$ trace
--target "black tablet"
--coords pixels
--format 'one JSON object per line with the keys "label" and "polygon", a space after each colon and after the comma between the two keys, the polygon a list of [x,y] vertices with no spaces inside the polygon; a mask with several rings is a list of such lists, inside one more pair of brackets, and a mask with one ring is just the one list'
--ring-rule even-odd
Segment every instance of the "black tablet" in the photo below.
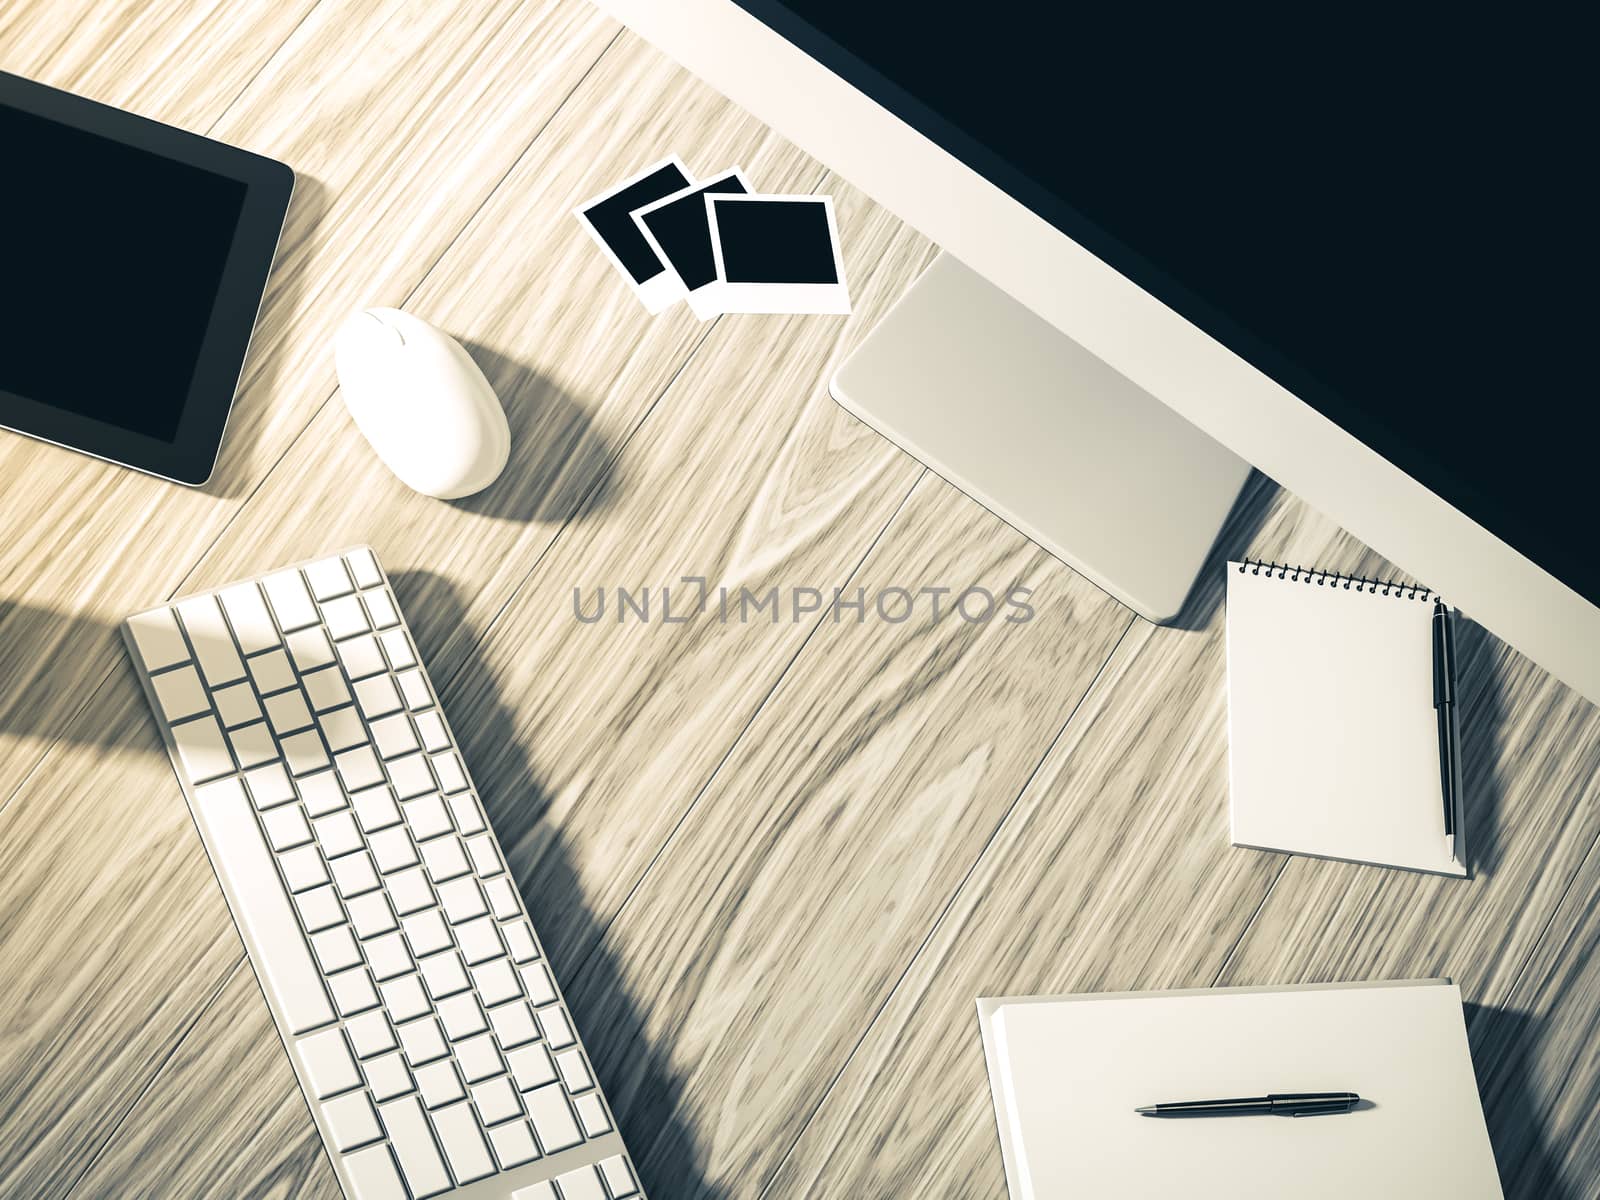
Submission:
{"label": "black tablet", "polygon": [[184,483],[203,484],[214,465],[291,194],[294,174],[279,162],[23,79],[0,73],[0,426]]}

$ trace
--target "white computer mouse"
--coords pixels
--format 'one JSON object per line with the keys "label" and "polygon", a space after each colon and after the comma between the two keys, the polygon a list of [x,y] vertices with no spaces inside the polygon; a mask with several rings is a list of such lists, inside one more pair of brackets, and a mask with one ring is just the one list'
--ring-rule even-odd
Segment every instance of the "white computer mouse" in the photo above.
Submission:
{"label": "white computer mouse", "polygon": [[394,308],[369,308],[353,314],[338,331],[335,347],[336,368],[345,405],[378,456],[402,482],[420,493],[443,499],[461,498],[486,488],[504,469],[511,444],[505,412],[485,376],[458,341],[416,317]]}

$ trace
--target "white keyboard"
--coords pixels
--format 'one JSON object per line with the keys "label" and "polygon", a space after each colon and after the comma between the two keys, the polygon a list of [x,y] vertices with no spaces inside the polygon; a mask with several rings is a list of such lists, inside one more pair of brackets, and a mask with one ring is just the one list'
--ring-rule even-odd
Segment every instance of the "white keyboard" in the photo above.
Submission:
{"label": "white keyboard", "polygon": [[637,1177],[424,670],[387,580],[370,549],[363,547],[138,614],[123,629],[188,801],[341,1186],[350,1200],[412,1200],[441,1195],[468,1200],[614,1200],[641,1196]]}

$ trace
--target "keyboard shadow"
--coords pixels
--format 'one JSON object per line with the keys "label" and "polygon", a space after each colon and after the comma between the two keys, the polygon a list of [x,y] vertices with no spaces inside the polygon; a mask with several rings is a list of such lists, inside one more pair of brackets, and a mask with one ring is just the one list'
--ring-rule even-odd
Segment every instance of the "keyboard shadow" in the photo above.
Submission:
{"label": "keyboard shadow", "polygon": [[[480,800],[503,849],[536,930],[557,927],[552,913],[561,912],[560,943],[543,945],[607,1099],[620,1106],[612,1111],[641,1179],[643,1191],[654,1198],[689,1196],[718,1200],[727,1195],[700,1174],[694,1132],[683,1119],[678,1101],[682,1087],[664,1052],[643,1037],[644,1011],[628,990],[626,977],[603,946],[604,923],[583,904],[583,883],[558,830],[529,837],[549,812],[550,796],[539,786],[537,770],[517,739],[512,711],[501,699],[493,679],[471,664],[450,679],[442,671],[432,679],[480,791]],[[444,579],[427,571],[396,571],[390,578],[426,666],[430,649],[467,622],[459,590]],[[643,1160],[659,1158],[662,1147],[672,1148],[670,1179],[654,1179]],[[578,1001],[573,986],[581,969],[586,995],[606,997],[602,1013]],[[515,846],[539,845],[537,862],[518,861]],[[474,767],[474,761],[490,762],[491,753],[472,754],[492,747],[493,773]],[[619,1043],[627,1046],[625,1068],[617,1068]]]}

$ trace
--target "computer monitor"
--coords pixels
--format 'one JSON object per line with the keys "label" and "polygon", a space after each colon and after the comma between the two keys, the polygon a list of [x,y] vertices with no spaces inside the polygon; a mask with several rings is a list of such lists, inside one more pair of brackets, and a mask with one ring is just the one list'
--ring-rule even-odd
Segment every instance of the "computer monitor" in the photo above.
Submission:
{"label": "computer monitor", "polygon": [[[1600,496],[1584,295],[1594,277],[1584,37],[1543,22],[1478,21],[1467,14],[1389,8],[1380,15],[1107,6],[987,5],[946,14],[929,5],[825,0],[600,0],[601,6],[900,217],[1100,365],[1301,497],[1591,700],[1600,701],[1600,568],[1593,530]],[[1027,429],[1008,429],[1022,461],[1038,461]]]}

